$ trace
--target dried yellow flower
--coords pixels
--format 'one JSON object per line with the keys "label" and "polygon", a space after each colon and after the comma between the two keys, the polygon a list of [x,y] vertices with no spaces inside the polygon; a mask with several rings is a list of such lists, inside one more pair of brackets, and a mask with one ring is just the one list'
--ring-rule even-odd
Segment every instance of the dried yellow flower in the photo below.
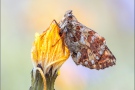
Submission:
{"label": "dried yellow flower", "polygon": [[59,34],[60,30],[60,29],[55,21],[53,21],[48,29],[45,31],[40,35],[37,33],[35,35],[35,41],[34,41],[31,53],[32,60],[35,68],[36,66],[37,68],[38,63],[39,64],[43,67],[44,73],[48,73],[48,71],[49,71],[51,67],[54,74],[54,71],[59,69],[63,63],[67,60],[70,54],[69,50],[68,49],[63,42],[63,41]]}
{"label": "dried yellow flower", "polygon": [[[31,53],[32,61],[35,69],[40,71],[41,74],[43,79],[44,79],[43,75],[42,74],[43,72],[44,75],[48,73],[49,73],[50,69],[52,72],[52,76],[54,73],[58,73],[58,71],[61,66],[68,58],[70,54],[69,50],[68,49],[64,43],[63,40],[59,34],[60,30],[60,29],[56,22],[54,21],[53,21],[47,30],[42,33],[41,35],[37,33],[35,35],[35,41],[34,41]],[[43,70],[41,73],[41,69],[36,66],[40,65],[43,69]],[[46,80],[44,80],[44,87],[46,88],[45,86]],[[46,90],[45,88],[44,90]]]}

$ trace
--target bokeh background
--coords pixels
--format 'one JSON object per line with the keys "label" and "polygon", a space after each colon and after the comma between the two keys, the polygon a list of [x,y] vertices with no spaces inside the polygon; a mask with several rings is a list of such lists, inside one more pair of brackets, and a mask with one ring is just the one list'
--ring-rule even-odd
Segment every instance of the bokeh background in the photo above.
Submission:
{"label": "bokeh background", "polygon": [[1,0],[1,90],[28,90],[30,86],[31,82],[31,75],[30,73],[33,67],[32,65],[30,53],[33,41],[34,41],[34,36],[36,32],[40,33],[45,30],[50,24],[53,19],[57,20],[59,22],[67,10],[73,10],[73,13],[81,23],[94,30],[102,36],[106,38],[107,44],[110,49],[117,58],[117,62],[115,66],[100,71],[94,70],[89,69],[82,66],[76,66],[71,57],[64,63],[60,70],[60,74],[56,80],[55,85],[55,90],[134,90],[134,0]]}

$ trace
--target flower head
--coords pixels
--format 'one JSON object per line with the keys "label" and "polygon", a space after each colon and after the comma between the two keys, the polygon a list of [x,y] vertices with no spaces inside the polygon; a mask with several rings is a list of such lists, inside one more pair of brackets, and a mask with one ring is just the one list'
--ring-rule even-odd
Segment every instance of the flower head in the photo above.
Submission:
{"label": "flower head", "polygon": [[52,74],[53,74],[58,71],[61,66],[68,58],[70,54],[69,50],[68,49],[64,43],[63,40],[59,34],[60,30],[60,29],[56,22],[54,21],[53,21],[48,29],[41,34],[41,35],[37,33],[35,35],[35,41],[34,41],[31,53],[32,60],[34,67],[37,67],[37,65],[41,65],[43,69],[44,74],[48,73],[51,69],[52,70]]}

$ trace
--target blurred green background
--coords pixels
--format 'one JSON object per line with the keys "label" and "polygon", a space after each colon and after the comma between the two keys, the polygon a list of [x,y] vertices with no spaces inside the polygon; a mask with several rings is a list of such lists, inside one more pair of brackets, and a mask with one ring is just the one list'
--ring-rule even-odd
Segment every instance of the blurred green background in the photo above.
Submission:
{"label": "blurred green background", "polygon": [[116,65],[107,69],[98,71],[89,69],[81,66],[76,66],[71,57],[65,62],[61,68],[60,74],[56,80],[55,85],[55,90],[134,90],[134,0],[1,0],[1,59],[1,90],[28,90],[30,86],[31,79],[31,75],[30,73],[33,68],[30,55],[32,44],[34,40],[34,36],[36,32],[40,33],[45,30],[50,24],[53,19],[60,21],[64,14],[68,10],[73,10],[73,13],[81,23],[94,30],[102,36],[106,38],[107,44],[110,49],[113,53],[117,59]]}

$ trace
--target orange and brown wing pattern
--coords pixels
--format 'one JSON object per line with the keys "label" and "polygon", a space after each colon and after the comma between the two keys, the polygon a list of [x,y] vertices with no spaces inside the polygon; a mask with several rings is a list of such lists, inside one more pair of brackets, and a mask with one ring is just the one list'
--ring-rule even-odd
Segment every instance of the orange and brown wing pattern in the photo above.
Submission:
{"label": "orange and brown wing pattern", "polygon": [[[114,56],[108,48],[106,44],[106,42],[104,38],[105,37],[102,37],[94,31],[86,27],[82,27],[81,23],[80,26],[81,24],[80,30],[76,32],[76,30],[75,32],[74,30],[75,34],[72,34],[75,35],[77,36],[71,37],[74,38],[76,38],[76,41],[71,41],[74,39],[69,39],[70,41],[70,43],[75,43],[71,45],[70,44],[71,51],[72,51],[71,55],[76,64],[80,64],[87,67],[91,69],[97,69],[97,70],[106,68],[107,67],[111,66],[115,64],[116,60]],[[80,32],[80,36],[79,34],[78,37],[76,34],[76,33]],[[78,49],[71,49],[74,47],[78,47]],[[77,29],[72,29],[75,30]]]}

